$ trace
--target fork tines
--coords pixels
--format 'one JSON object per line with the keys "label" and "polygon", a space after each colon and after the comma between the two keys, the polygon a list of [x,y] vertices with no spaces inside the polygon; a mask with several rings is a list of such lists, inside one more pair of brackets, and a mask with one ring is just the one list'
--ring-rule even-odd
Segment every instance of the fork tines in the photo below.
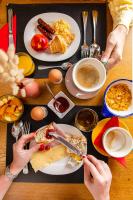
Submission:
{"label": "fork tines", "polygon": [[30,123],[26,121],[23,126],[22,129],[22,135],[24,135],[25,133],[25,135],[30,133]]}
{"label": "fork tines", "polygon": [[89,47],[87,47],[81,46],[81,58],[85,58],[89,57]]}

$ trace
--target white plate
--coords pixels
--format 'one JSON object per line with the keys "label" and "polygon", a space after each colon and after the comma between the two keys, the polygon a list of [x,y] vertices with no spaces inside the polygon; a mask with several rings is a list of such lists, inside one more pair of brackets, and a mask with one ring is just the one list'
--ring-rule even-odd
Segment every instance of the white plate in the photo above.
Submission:
{"label": "white plate", "polygon": [[[47,174],[54,175],[63,175],[72,173],[78,170],[83,164],[83,162],[80,163],[73,167],[68,167],[67,164],[69,157],[67,157],[65,158],[55,162],[49,166],[44,168],[45,169],[41,169],[40,171]],[[66,134],[69,134],[78,136],[82,135],[83,136],[82,132],[75,127],[70,125],[64,124],[58,124],[58,125],[61,129],[65,131]],[[86,147],[86,154],[87,152],[87,145]],[[41,129],[44,128],[43,126]]]}
{"label": "white plate", "polygon": [[[74,55],[78,48],[80,43],[81,36],[79,27],[76,21],[71,17],[65,14],[61,13],[53,12],[48,12],[50,13],[46,13],[40,14],[34,17],[27,23],[24,33],[24,43],[26,48],[30,55],[39,60],[51,62],[60,61],[62,61],[69,58]],[[38,52],[32,49],[31,44],[31,40],[34,34],[35,35],[36,33],[40,33],[40,32],[36,30],[37,21],[40,17],[41,18],[45,21],[50,24],[60,19],[62,19],[69,23],[71,28],[71,31],[74,35],[75,33],[75,38],[71,45],[69,46],[64,54],[59,54],[61,53],[55,54],[49,54],[45,52]]]}

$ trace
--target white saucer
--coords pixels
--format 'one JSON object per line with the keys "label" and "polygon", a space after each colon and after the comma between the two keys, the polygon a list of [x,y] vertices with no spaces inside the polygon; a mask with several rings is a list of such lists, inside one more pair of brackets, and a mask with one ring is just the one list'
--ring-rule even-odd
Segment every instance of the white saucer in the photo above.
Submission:
{"label": "white saucer", "polygon": [[78,89],[75,85],[72,79],[72,73],[73,67],[70,67],[67,72],[65,78],[65,84],[67,89],[71,95],[79,99],[90,99],[96,96],[98,92],[99,91],[88,93],[84,92]]}

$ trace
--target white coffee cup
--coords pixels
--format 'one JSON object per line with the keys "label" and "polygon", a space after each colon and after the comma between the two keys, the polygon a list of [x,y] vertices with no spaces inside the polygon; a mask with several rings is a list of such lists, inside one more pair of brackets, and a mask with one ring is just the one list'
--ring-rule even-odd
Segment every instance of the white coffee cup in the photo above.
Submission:
{"label": "white coffee cup", "polygon": [[[114,127],[110,128],[104,133],[103,138],[103,145],[105,150],[110,156],[118,158],[116,157],[123,157],[129,154],[133,148],[133,140],[131,135],[130,132],[123,128],[119,127]],[[114,133],[112,136],[108,134],[112,134],[110,133],[115,132],[115,136]]]}
{"label": "white coffee cup", "polygon": [[[77,88],[82,91],[89,93],[90,92],[95,92],[99,90],[104,84],[106,80],[106,70],[104,64],[97,59],[95,58],[85,58],[83,59],[82,59],[76,63],[73,69],[73,71],[72,75],[73,81]],[[81,65],[85,63],[85,64],[87,63],[89,65],[94,66],[94,68],[98,71],[99,75],[99,80],[97,84],[92,87],[88,88],[83,87],[79,82],[77,79],[76,74],[77,74],[77,70],[81,67],[83,66]]]}

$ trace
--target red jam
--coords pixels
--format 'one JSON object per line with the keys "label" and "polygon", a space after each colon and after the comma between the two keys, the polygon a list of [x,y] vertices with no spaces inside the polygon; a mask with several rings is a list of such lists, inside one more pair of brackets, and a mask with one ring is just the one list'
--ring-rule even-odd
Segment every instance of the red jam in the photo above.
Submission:
{"label": "red jam", "polygon": [[40,146],[39,151],[43,151],[46,150],[46,151],[50,150],[50,145],[46,145],[46,147],[44,144],[40,144]]}
{"label": "red jam", "polygon": [[47,128],[45,137],[48,139],[52,139],[52,136],[48,133],[53,132],[54,132],[54,129],[48,129]]}
{"label": "red jam", "polygon": [[45,149],[44,144],[40,144],[40,146],[39,151],[43,151]]}
{"label": "red jam", "polygon": [[50,150],[50,145],[47,145],[45,148],[46,151]]}
{"label": "red jam", "polygon": [[69,107],[70,106],[68,100],[66,98],[62,97],[58,97],[54,103],[55,104],[53,104],[56,110],[61,113],[64,113]]}

